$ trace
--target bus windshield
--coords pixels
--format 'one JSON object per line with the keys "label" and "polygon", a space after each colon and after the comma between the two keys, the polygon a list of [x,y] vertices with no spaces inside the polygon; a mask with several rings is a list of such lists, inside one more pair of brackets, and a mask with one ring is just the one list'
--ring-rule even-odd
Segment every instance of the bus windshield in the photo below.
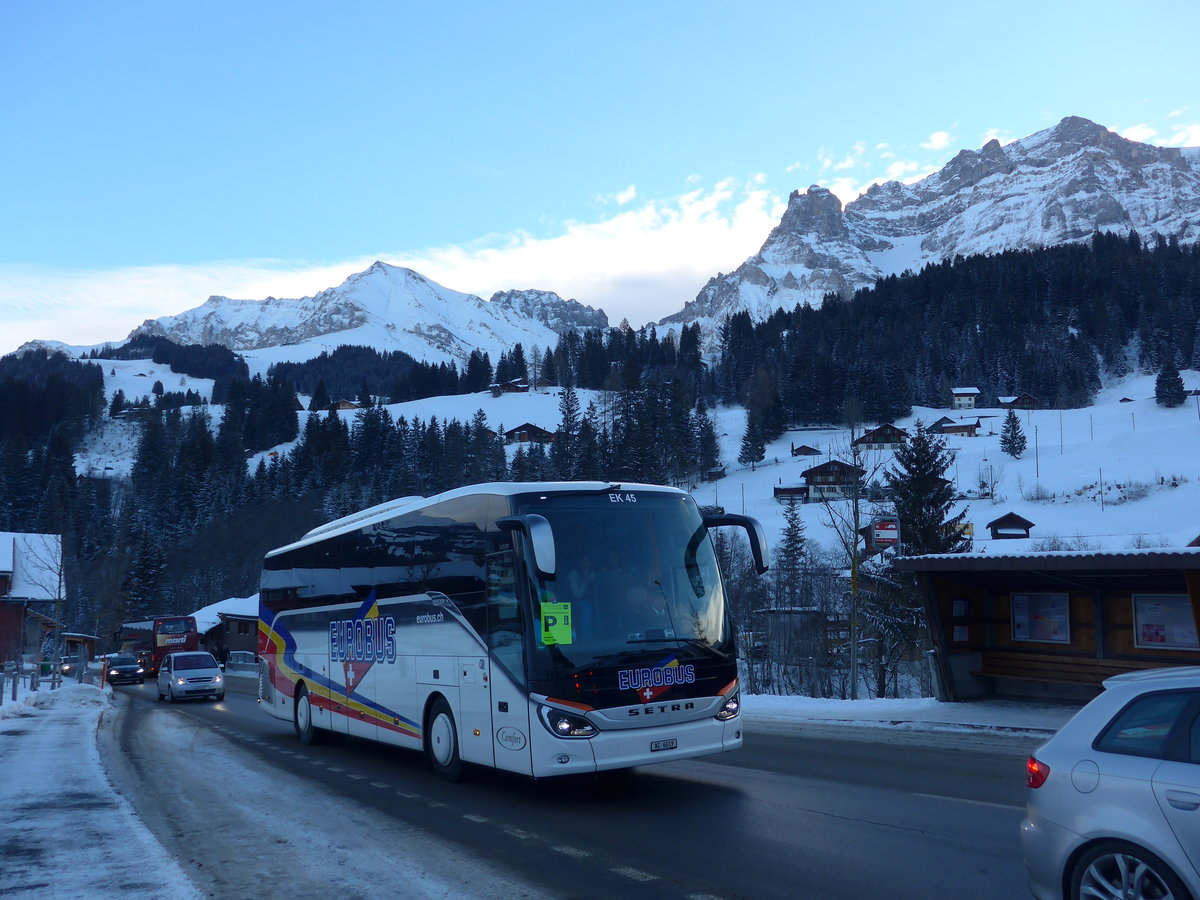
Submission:
{"label": "bus windshield", "polygon": [[518,505],[518,512],[543,515],[553,528],[557,561],[555,578],[535,579],[530,591],[533,599],[533,652],[535,669],[576,669],[591,665],[603,665],[619,656],[672,648],[689,648],[688,655],[725,655],[734,652],[717,560],[699,511],[688,496],[658,492],[618,491],[599,495],[526,495]]}

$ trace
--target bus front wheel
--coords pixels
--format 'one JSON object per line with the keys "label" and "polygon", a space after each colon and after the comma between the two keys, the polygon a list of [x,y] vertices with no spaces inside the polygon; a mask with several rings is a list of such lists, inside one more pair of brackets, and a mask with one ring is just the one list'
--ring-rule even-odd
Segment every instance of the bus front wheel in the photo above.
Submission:
{"label": "bus front wheel", "polygon": [[296,733],[300,741],[305,744],[320,743],[320,732],[313,723],[312,706],[307,689],[304,685],[300,685],[295,696],[294,707],[294,725]]}
{"label": "bus front wheel", "polygon": [[427,758],[432,769],[441,779],[452,782],[458,781],[462,773],[462,762],[459,751],[456,726],[451,708],[445,698],[439,697],[430,708],[427,720],[425,745]]}

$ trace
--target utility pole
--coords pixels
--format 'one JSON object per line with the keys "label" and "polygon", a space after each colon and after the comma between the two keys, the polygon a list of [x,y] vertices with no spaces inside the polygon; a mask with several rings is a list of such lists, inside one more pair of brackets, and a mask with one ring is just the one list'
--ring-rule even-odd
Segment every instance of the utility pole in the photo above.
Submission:
{"label": "utility pole", "polygon": [[851,536],[851,584],[850,629],[851,657],[850,670],[850,700],[858,700],[858,671],[859,667],[858,654],[858,571],[859,557],[858,548],[859,530],[861,526],[859,504],[861,485],[858,475],[858,450],[854,443],[856,430],[851,427],[851,445],[854,470],[851,474],[854,479],[852,495],[853,509],[853,532]]}

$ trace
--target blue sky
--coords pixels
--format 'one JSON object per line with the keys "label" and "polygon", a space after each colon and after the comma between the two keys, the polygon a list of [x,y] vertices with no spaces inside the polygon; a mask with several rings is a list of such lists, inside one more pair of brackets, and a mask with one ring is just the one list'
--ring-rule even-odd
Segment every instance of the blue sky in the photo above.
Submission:
{"label": "blue sky", "polygon": [[715,273],[733,269],[761,246],[792,191],[821,183],[848,201],[876,180],[914,180],[992,137],[1014,140],[1078,114],[1138,140],[1176,146],[1200,144],[1200,94],[1193,60],[1200,8],[1193,0],[1155,2],[847,3],[751,2],[444,4],[345,2],[82,2],[0,3],[0,353],[34,337],[84,344],[120,339],[145,318],[181,312],[216,294],[242,298],[311,295],[378,259],[413,267],[450,288],[482,294],[509,288],[548,288],[639,324],[676,311]]}

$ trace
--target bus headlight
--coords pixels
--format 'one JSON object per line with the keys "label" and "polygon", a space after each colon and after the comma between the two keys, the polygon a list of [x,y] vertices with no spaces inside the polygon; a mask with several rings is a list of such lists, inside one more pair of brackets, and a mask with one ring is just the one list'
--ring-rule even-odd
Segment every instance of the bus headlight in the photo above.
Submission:
{"label": "bus headlight", "polygon": [[562,738],[590,738],[597,733],[596,727],[588,720],[580,716],[557,709],[541,706],[539,710],[540,718],[547,729],[556,736]]}
{"label": "bus headlight", "polygon": [[739,715],[740,711],[740,701],[739,694],[736,692],[726,698],[725,702],[716,715],[717,720],[726,721],[732,719]]}

